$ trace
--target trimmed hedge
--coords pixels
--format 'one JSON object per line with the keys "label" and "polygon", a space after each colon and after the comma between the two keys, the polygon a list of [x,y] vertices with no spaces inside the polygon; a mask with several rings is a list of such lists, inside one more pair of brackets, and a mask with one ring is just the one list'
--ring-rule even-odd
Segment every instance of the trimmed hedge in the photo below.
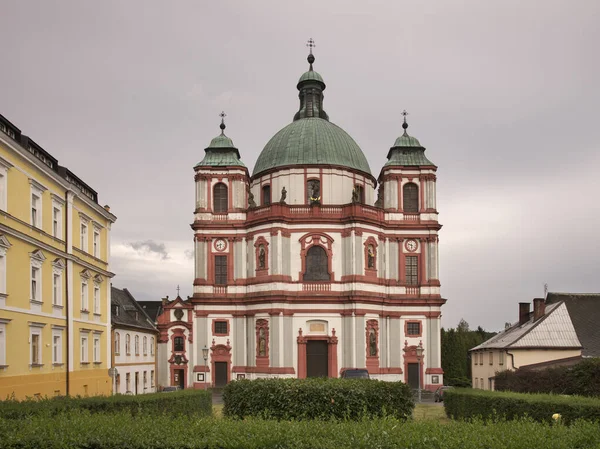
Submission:
{"label": "trimmed hedge", "polygon": [[472,389],[460,389],[456,388],[444,391],[444,406],[447,415],[454,419],[471,419],[475,418],[490,419],[503,418],[511,420],[527,417],[540,422],[553,422],[552,415],[556,413],[561,414],[561,423],[571,423],[579,419],[584,419],[592,421],[600,421],[600,399],[571,396],[562,396],[546,394],[528,394],[505,392],[488,391]]}
{"label": "trimmed hedge", "polygon": [[549,368],[541,370],[530,370],[518,369],[514,371],[508,370],[496,374],[495,389],[499,391],[509,391],[525,393],[548,393],[600,397],[600,359],[586,359],[573,366],[565,366]]}
{"label": "trimmed hedge", "polygon": [[409,448],[414,449],[530,449],[534,448],[571,449],[579,448],[600,449],[597,424],[582,421],[566,426],[538,423],[528,420],[492,423],[455,421],[445,424],[432,421],[399,421],[393,418],[358,421],[269,421],[249,419],[243,421],[211,418],[196,419],[192,417],[144,416],[133,417],[126,413],[92,415],[88,412],[71,412],[54,418],[35,416],[23,421],[0,420],[0,445],[5,449],[48,449],[79,448],[112,449],[122,448],[135,449],[206,449],[211,448],[232,449],[236,448],[255,449],[345,449]]}
{"label": "trimmed hedge", "polygon": [[39,399],[29,399],[24,401],[10,400],[0,401],[0,418],[9,419],[21,419],[35,415],[54,416],[74,410],[86,410],[92,413],[111,413],[125,411],[133,416],[146,414],[163,415],[172,415],[191,414],[197,416],[212,416],[212,395],[211,391],[195,390],[184,390],[176,392],[144,394],[140,395],[126,395],[83,397],[70,397],[66,396],[53,398]]}
{"label": "trimmed hedge", "polygon": [[407,385],[400,382],[383,382],[365,379],[308,378],[310,379],[274,379],[242,380],[229,383],[225,388],[223,394],[224,407],[223,416],[234,418],[256,417],[268,419],[286,420],[325,419],[355,419],[388,416],[407,420],[412,414],[414,403],[410,389]]}

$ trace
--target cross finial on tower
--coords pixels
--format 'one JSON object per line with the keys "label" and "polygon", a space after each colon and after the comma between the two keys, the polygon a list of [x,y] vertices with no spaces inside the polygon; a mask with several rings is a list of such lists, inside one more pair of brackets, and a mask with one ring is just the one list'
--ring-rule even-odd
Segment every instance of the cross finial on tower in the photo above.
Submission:
{"label": "cross finial on tower", "polygon": [[308,38],[310,39],[308,40],[306,46],[309,47],[309,54],[313,55],[312,54],[312,49],[317,46],[312,38]]}
{"label": "cross finial on tower", "polygon": [[313,67],[312,64],[314,63],[315,59],[314,54],[313,56],[312,49],[317,46],[316,45],[313,39],[309,38],[307,42],[306,46],[309,47],[309,54],[307,58],[307,60],[309,63],[309,71],[313,71]]}
{"label": "cross finial on tower", "polygon": [[181,296],[179,295],[180,291],[180,287],[181,286],[177,285],[177,289],[176,287],[178,295],[176,296]]}
{"label": "cross finial on tower", "polygon": [[226,127],[224,120],[224,119],[227,115],[222,111],[219,115],[221,118],[221,122],[220,127],[221,131],[221,135],[224,135],[224,131]]}
{"label": "cross finial on tower", "polygon": [[402,110],[404,111],[400,114],[403,116],[403,122],[402,126],[404,130],[405,134],[408,127],[407,119],[406,118],[409,114],[406,110]]}

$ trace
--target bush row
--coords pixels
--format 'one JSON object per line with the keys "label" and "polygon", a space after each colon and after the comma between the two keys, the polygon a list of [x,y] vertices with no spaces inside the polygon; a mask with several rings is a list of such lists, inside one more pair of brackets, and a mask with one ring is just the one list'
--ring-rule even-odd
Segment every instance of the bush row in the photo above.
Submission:
{"label": "bush row", "polygon": [[510,391],[526,393],[548,393],[600,397],[600,359],[587,359],[573,366],[565,366],[533,371],[521,369],[513,371],[508,370],[497,374],[495,382],[495,389],[501,391]]}
{"label": "bush row", "polygon": [[146,394],[134,396],[130,395],[101,396],[91,397],[70,397],[66,396],[42,399],[30,399],[22,401],[10,400],[0,401],[0,418],[11,419],[21,419],[34,415],[56,415],[65,413],[72,410],[87,410],[92,413],[113,412],[125,411],[131,415],[146,414],[162,414],[171,415],[190,414],[198,416],[210,416],[212,412],[212,392],[200,390],[185,390],[176,392]]}
{"label": "bush row", "polygon": [[408,419],[412,414],[414,404],[409,387],[401,382],[383,382],[365,379],[345,379],[311,378],[309,379],[273,379],[245,380],[233,382],[226,386],[223,393],[223,416],[234,418],[257,417],[268,419],[288,420],[319,419],[358,419],[364,417],[392,416],[398,419]]}
{"label": "bush row", "polygon": [[444,406],[447,415],[453,419],[494,418],[504,418],[509,420],[518,419],[526,416],[540,422],[553,422],[552,416],[557,413],[561,416],[560,421],[564,423],[571,423],[580,418],[592,421],[600,421],[600,399],[575,396],[570,396],[543,394],[529,394],[478,390],[472,389],[452,389],[444,392]]}
{"label": "bush row", "polygon": [[54,417],[33,416],[24,421],[0,420],[0,444],[4,449],[75,448],[114,449],[119,448],[140,449],[218,448],[227,449],[237,448],[322,449],[367,448],[458,449],[498,449],[502,448],[521,449],[541,448],[566,449],[580,448],[591,449],[600,448],[597,424],[581,421],[566,427],[527,420],[495,423],[453,421],[447,424],[430,421],[400,421],[392,418],[356,421],[269,421],[253,419],[237,420],[206,418],[196,419],[192,417],[144,416],[133,417],[126,413],[94,414],[78,411]]}

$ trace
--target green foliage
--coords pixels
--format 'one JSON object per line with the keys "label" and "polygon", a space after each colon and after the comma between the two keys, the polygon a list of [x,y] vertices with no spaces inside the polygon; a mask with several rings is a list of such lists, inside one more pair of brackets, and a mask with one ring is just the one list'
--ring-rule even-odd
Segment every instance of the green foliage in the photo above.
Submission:
{"label": "green foliage", "polygon": [[520,369],[513,371],[504,371],[497,374],[495,384],[496,390],[529,393],[548,393],[600,397],[600,359],[585,359],[576,365],[557,367],[534,371]]}
{"label": "green foliage", "polygon": [[383,382],[365,379],[343,379],[311,378],[309,379],[260,379],[251,381],[245,380],[232,382],[225,387],[223,394],[224,405],[223,416],[235,418],[256,417],[281,420],[330,419],[360,419],[366,417],[390,416],[399,419],[406,419],[411,416],[414,406],[410,388],[401,382]]}
{"label": "green foliage", "polygon": [[600,399],[571,396],[544,394],[527,394],[469,389],[451,389],[444,392],[444,405],[447,415],[454,419],[472,419],[476,418],[487,419],[501,418],[511,420],[528,417],[536,421],[549,423],[553,422],[552,415],[556,413],[561,414],[561,422],[566,424],[575,422],[578,418],[593,421],[600,421]]}
{"label": "green foliage", "polygon": [[63,414],[75,410],[86,410],[92,413],[111,413],[124,411],[133,416],[145,414],[166,415],[192,414],[198,416],[210,416],[212,412],[212,395],[209,391],[195,390],[186,390],[170,393],[160,393],[137,395],[125,395],[84,397],[69,397],[65,396],[53,398],[39,399],[30,399],[23,401],[11,399],[0,401],[0,418],[9,419],[22,419],[36,415],[53,416]]}
{"label": "green foliage", "polygon": [[463,319],[461,319],[456,329],[452,328],[446,330],[442,327],[441,334],[442,367],[444,371],[445,384],[462,387],[471,386],[471,363],[469,350],[485,341],[496,334],[487,332],[479,326],[475,331],[469,330],[469,324]]}
{"label": "green foliage", "polygon": [[528,420],[494,423],[453,421],[443,425],[434,421],[401,421],[391,418],[356,421],[267,421],[254,419],[236,420],[207,418],[156,416],[143,416],[133,417],[127,413],[103,414],[91,414],[86,411],[68,413],[55,417],[34,416],[26,420],[0,420],[0,446],[6,449],[49,449],[80,448],[113,449],[119,448],[140,449],[220,448],[225,449],[241,448],[252,449],[272,448],[285,449],[379,449],[383,448],[440,449],[526,449],[537,448],[568,449],[600,449],[597,424],[581,421],[568,426],[539,423]]}

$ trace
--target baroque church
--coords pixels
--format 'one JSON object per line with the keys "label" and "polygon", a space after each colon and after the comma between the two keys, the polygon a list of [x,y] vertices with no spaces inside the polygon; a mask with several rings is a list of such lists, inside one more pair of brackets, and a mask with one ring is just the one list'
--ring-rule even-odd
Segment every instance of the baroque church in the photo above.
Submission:
{"label": "baroque church", "polygon": [[278,377],[339,377],[346,368],[366,368],[373,379],[408,382],[414,388],[434,389],[443,384],[440,344],[441,306],[447,301],[440,296],[438,252],[438,213],[436,207],[436,166],[426,157],[423,145],[408,133],[405,113],[402,133],[387,152],[387,160],[376,179],[363,152],[349,134],[331,122],[323,104],[325,81],[313,67],[315,59],[311,51],[308,57],[309,68],[297,82],[300,104],[291,123],[276,133],[265,146],[250,174],[231,138],[226,135],[222,113],[221,132],[205,150],[204,158],[195,165],[195,203],[193,224],[195,259],[194,294],[186,299],[163,300],[161,315],[157,318],[160,335],[158,349],[160,386],[177,385],[188,389],[221,386],[233,380]]}

